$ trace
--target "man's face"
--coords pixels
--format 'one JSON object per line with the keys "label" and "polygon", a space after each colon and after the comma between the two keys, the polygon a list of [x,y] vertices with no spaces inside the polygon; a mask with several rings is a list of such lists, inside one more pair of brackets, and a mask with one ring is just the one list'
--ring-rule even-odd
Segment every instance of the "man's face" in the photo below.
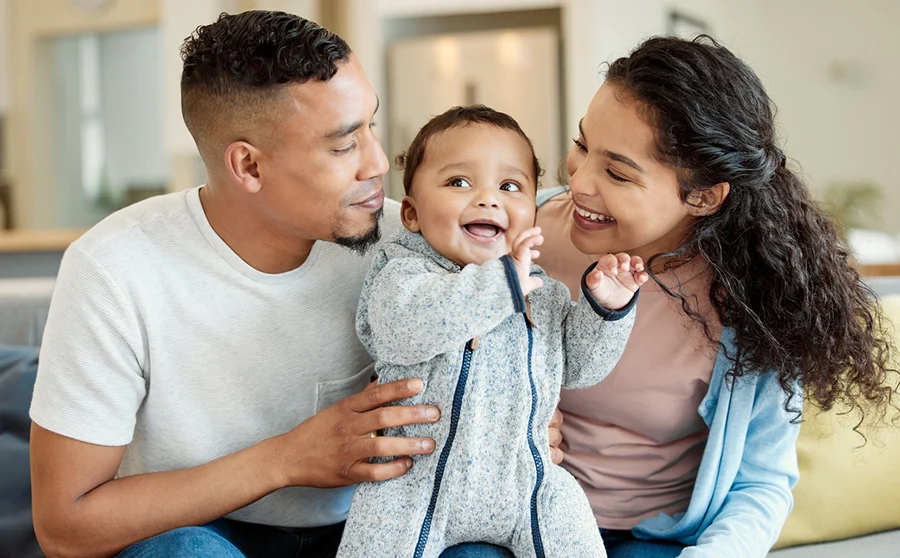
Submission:
{"label": "man's face", "polygon": [[315,80],[289,87],[289,98],[285,103],[286,108],[271,132],[271,138],[261,150],[258,165],[262,206],[266,219],[278,233],[296,239],[332,241],[362,250],[378,237],[377,220],[385,200],[382,178],[389,168],[389,163],[372,129],[379,101],[354,55],[339,63],[337,74],[327,82]]}

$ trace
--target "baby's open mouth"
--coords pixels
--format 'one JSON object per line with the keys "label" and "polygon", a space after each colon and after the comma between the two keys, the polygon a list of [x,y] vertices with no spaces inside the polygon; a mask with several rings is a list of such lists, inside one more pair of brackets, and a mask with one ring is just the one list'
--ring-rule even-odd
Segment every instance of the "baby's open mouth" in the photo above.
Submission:
{"label": "baby's open mouth", "polygon": [[493,240],[503,235],[505,229],[495,222],[489,221],[476,221],[474,222],[463,225],[463,229],[471,236],[478,240],[487,241]]}

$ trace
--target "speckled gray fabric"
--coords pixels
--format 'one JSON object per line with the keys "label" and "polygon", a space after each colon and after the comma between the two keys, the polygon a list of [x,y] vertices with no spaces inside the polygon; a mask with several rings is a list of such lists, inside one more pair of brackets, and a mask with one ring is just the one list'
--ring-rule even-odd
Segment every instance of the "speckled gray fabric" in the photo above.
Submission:
{"label": "speckled gray fabric", "polygon": [[[434,454],[414,458],[413,469],[403,477],[380,483],[363,483],[356,490],[338,557],[437,557],[446,548],[463,542],[484,541],[509,548],[519,557],[545,556],[555,558],[602,557],[606,554],[588,502],[573,476],[550,460],[548,427],[561,388],[589,387],[603,379],[618,361],[634,322],[633,309],[616,322],[604,319],[582,298],[582,303],[573,306],[567,288],[535,267],[545,286],[529,294],[533,327],[529,328],[526,315],[515,310],[524,306],[517,280],[500,259],[461,269],[430,247],[421,235],[403,230],[384,243],[374,259],[363,288],[357,318],[357,330],[361,340],[375,359],[380,383],[415,377],[425,380],[426,390],[400,404],[435,404],[443,410],[439,423],[390,429],[387,435],[432,437],[436,442]],[[469,341],[478,337],[477,348]]]}

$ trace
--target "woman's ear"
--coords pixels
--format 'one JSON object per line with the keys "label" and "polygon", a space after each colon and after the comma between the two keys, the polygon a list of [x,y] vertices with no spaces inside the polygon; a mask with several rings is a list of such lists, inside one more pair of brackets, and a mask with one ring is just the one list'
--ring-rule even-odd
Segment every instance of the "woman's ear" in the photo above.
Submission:
{"label": "woman's ear", "polygon": [[400,211],[401,220],[405,228],[412,232],[420,232],[419,222],[415,205],[415,200],[410,196],[406,196],[402,199]]}
{"label": "woman's ear", "polygon": [[712,187],[707,189],[691,191],[686,197],[685,202],[690,208],[690,213],[696,217],[708,216],[716,213],[721,207],[730,192],[730,184],[726,182],[716,184]]}
{"label": "woman's ear", "polygon": [[258,149],[246,141],[237,141],[227,147],[225,153],[225,162],[227,171],[232,180],[248,193],[257,193],[262,187],[258,166],[260,155]]}

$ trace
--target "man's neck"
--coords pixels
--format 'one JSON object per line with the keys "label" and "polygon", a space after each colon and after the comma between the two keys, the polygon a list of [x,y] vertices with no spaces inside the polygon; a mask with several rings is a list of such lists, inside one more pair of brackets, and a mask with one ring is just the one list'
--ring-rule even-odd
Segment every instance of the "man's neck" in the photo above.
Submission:
{"label": "man's neck", "polygon": [[214,231],[243,261],[260,272],[271,274],[283,273],[298,268],[306,261],[315,242],[311,240],[290,238],[267,226],[252,210],[249,203],[244,203],[222,185],[217,186],[208,184],[201,189],[199,193],[202,207],[208,221]]}

